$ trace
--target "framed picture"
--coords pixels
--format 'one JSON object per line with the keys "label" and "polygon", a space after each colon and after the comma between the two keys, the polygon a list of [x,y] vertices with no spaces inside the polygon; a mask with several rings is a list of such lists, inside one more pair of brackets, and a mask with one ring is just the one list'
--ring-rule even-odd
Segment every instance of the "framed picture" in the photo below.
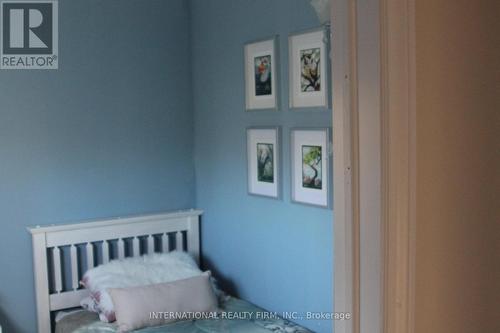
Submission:
{"label": "framed picture", "polygon": [[293,129],[291,132],[291,150],[292,182],[291,186],[293,202],[308,204],[328,208],[331,206],[330,199],[331,195],[330,184],[331,175],[330,170],[330,132],[328,128],[320,129]]}
{"label": "framed picture", "polygon": [[249,194],[265,196],[280,199],[280,188],[281,184],[280,177],[280,169],[279,165],[280,161],[280,131],[279,127],[247,128],[247,136],[248,190]]}
{"label": "framed picture", "polygon": [[277,85],[278,79],[278,62],[277,51],[278,37],[259,41],[246,44],[244,48],[245,60],[245,70],[246,110],[278,110],[278,89]]}
{"label": "framed picture", "polygon": [[289,36],[289,60],[290,108],[301,108],[314,107],[329,108],[329,66],[328,43],[328,38],[325,28],[320,28],[322,29]]}

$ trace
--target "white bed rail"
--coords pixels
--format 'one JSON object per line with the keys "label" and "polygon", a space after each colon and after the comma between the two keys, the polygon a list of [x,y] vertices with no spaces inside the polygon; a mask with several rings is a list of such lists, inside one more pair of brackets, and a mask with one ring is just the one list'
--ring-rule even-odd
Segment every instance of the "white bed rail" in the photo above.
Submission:
{"label": "white bed rail", "polygon": [[168,252],[172,250],[185,250],[191,254],[198,263],[200,254],[199,231],[199,218],[203,211],[199,210],[190,210],[169,213],[115,218],[97,221],[89,221],[72,224],[28,227],[28,231],[32,234],[34,271],[38,329],[38,333],[51,333],[51,311],[78,307],[81,300],[89,293],[79,285],[79,281],[87,269],[106,263],[113,259],[118,259],[126,257],[134,257],[155,252]]}

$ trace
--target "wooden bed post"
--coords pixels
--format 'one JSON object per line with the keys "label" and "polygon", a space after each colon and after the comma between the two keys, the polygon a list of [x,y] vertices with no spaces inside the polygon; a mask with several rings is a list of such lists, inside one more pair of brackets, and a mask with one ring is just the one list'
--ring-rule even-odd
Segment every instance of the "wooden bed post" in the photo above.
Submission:
{"label": "wooden bed post", "polygon": [[45,233],[40,233],[38,234],[33,234],[32,240],[33,246],[33,258],[35,285],[35,290],[37,314],[37,323],[38,333],[51,333],[51,321],[50,316],[46,316],[50,311],[48,276],[47,255],[46,242]]}
{"label": "wooden bed post", "polygon": [[196,216],[189,217],[188,226],[187,239],[188,247],[188,251],[193,257],[198,264],[200,263],[200,245],[199,222],[199,218],[200,217]]}

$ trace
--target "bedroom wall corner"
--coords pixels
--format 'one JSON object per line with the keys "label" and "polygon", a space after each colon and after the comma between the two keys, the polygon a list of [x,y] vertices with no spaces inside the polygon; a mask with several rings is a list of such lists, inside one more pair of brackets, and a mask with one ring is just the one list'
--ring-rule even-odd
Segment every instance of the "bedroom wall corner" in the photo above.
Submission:
{"label": "bedroom wall corner", "polygon": [[[320,27],[319,22],[309,0],[283,0],[269,1],[221,0],[215,1],[191,0],[192,62],[193,78],[195,137],[196,206],[204,210],[202,229],[202,248],[206,268],[211,269],[223,283],[223,287],[243,298],[270,311],[333,312],[333,211],[290,203],[290,173],[289,136],[291,127],[331,127],[332,119],[331,111],[292,111],[288,109],[288,35],[298,31]],[[245,42],[269,37],[279,33],[280,43],[280,112],[262,111],[245,112],[243,46]],[[252,126],[282,126],[283,200],[275,200],[247,195],[246,150],[246,128]],[[300,324],[320,333],[333,332],[333,322],[326,320],[305,320],[295,320]]]}

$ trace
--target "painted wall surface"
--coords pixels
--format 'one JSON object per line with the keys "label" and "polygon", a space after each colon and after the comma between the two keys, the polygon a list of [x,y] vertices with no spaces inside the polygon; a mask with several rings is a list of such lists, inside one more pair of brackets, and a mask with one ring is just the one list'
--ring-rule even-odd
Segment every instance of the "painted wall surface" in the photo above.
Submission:
{"label": "painted wall surface", "polygon": [[[288,106],[288,33],[320,26],[314,12],[306,0],[283,0],[269,1],[223,0],[217,1],[195,0],[191,2],[192,19],[193,77],[195,124],[195,152],[197,203],[205,212],[202,224],[202,245],[206,266],[224,278],[224,285],[240,296],[271,311],[316,311],[333,312],[333,212],[329,210],[290,203],[290,174],[289,133],[290,127],[331,127],[331,112],[289,111]],[[245,112],[243,42],[280,34],[281,70],[280,90],[282,110],[278,112]],[[247,195],[246,148],[246,126],[283,126],[284,197],[281,201]],[[331,332],[333,324],[329,320],[304,320],[296,321],[318,332]]]}
{"label": "painted wall surface", "polygon": [[31,241],[25,225],[59,223],[85,219],[189,208],[194,205],[194,171],[192,159],[192,118],[189,52],[189,9],[186,1],[87,0],[87,1],[59,1],[60,70],[44,71],[0,71],[0,322],[5,332],[20,332],[31,333],[36,331]]}
{"label": "painted wall surface", "polygon": [[500,53],[498,34],[500,5],[499,1],[430,0],[416,2],[417,119],[417,179],[416,296],[415,333],[500,332],[499,310],[500,306],[500,223],[500,213],[498,202],[500,159],[499,151],[500,99],[499,93]]}

